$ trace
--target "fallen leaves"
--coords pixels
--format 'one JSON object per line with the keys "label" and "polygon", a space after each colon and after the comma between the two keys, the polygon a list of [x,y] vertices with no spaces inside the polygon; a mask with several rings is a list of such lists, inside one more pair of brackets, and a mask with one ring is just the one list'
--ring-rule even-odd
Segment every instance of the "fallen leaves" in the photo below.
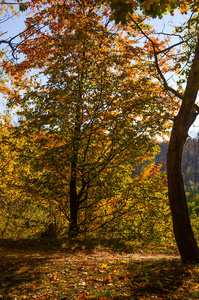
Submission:
{"label": "fallen leaves", "polygon": [[17,253],[17,261],[13,255],[6,261],[2,260],[0,263],[0,270],[2,277],[0,280],[1,285],[0,294],[6,299],[11,299],[15,300],[24,299],[39,299],[70,300],[74,299],[85,300],[91,299],[96,300],[104,300],[113,299],[117,300],[130,299],[169,299],[172,295],[173,299],[185,299],[184,296],[189,297],[199,294],[199,286],[197,282],[199,278],[199,268],[191,266],[183,267],[178,258],[166,256],[154,255],[118,253],[111,251],[104,251],[96,250],[91,253],[85,253],[85,251],[74,252],[73,254],[56,252],[43,255],[36,255],[30,252],[29,255],[22,255],[19,261],[19,253]]}

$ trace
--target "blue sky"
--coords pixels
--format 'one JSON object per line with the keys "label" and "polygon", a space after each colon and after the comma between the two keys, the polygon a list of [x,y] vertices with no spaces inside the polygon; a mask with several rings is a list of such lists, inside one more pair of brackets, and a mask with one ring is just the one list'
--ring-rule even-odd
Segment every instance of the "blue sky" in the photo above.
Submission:
{"label": "blue sky", "polygon": [[[178,26],[183,23],[187,21],[189,17],[189,14],[181,15],[180,12],[175,12],[175,15],[173,16],[169,15],[171,14],[163,15],[165,16],[161,19],[153,19],[152,18],[151,23],[158,32],[161,32],[164,28],[164,32],[171,33],[172,33],[173,30],[175,26]],[[196,136],[198,131],[199,131],[199,115],[196,119],[196,120],[191,128],[189,134],[194,137]],[[175,39],[171,41],[173,42],[171,43],[176,43],[180,41],[176,39],[175,41]],[[170,82],[170,84],[174,87],[175,87],[175,83]],[[199,100],[199,96],[198,94],[198,98]]]}

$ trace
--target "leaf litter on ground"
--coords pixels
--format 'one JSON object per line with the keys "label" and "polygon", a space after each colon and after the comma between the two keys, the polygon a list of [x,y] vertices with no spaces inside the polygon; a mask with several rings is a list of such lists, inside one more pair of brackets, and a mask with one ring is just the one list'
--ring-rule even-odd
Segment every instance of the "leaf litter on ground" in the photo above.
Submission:
{"label": "leaf litter on ground", "polygon": [[102,300],[111,299],[121,300],[144,299],[195,299],[199,298],[199,266],[195,265],[185,266],[181,264],[179,256],[162,254],[126,253],[101,248],[88,251],[85,248],[71,251],[59,249],[48,251],[37,251],[34,249],[5,249],[2,246],[0,253],[0,300],[39,299],[53,299],[57,300],[88,299]]}

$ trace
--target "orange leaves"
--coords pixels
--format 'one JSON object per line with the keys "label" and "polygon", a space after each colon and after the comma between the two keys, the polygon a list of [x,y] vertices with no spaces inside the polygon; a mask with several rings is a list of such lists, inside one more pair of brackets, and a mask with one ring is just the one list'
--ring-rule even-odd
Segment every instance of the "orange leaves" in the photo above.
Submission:
{"label": "orange leaves", "polygon": [[108,267],[108,265],[104,263],[101,265],[102,270],[103,269],[109,268]]}
{"label": "orange leaves", "polygon": [[189,8],[191,1],[190,0],[188,1],[181,1],[180,6],[179,8],[181,13],[183,14],[187,14],[188,10],[189,12]]}
{"label": "orange leaves", "polygon": [[[18,16],[18,10],[16,9],[15,8],[14,4],[19,4],[17,3],[13,3],[17,1],[16,0],[12,0],[14,1],[12,3],[8,3],[5,1],[1,1],[0,11],[0,15],[2,15],[8,12],[10,13],[10,11],[12,15],[14,15]],[[5,22],[5,20],[8,18],[6,18],[2,21]],[[18,8],[18,5],[17,6]]]}
{"label": "orange leaves", "polygon": [[[29,4],[31,8],[39,9],[26,22],[28,30],[20,36],[24,41],[20,47],[19,52],[22,56],[21,62],[14,66],[4,61],[4,67],[10,74],[9,90],[7,93],[12,103],[19,105],[20,124],[29,140],[29,145],[24,149],[26,162],[32,166],[31,173],[27,180],[33,191],[35,199],[48,199],[48,204],[54,204],[56,199],[58,208],[68,217],[70,210],[68,206],[72,203],[70,189],[73,181],[77,204],[82,203],[82,208],[79,214],[79,222],[81,227],[97,229],[110,221],[141,198],[143,194],[137,178],[135,178],[134,197],[129,196],[133,182],[131,175],[133,165],[138,165],[147,157],[146,152],[153,151],[153,144],[152,139],[157,132],[161,131],[168,118],[169,98],[161,91],[158,83],[151,79],[154,74],[153,63],[147,62],[149,48],[145,49],[139,45],[139,38],[133,26],[128,28],[128,35],[124,32],[122,26],[117,26],[108,22],[105,26],[106,15],[109,7],[104,5],[105,15],[90,4],[90,8],[82,9],[82,5],[75,2],[34,1]],[[150,169],[143,172],[143,179],[153,182],[153,176],[158,176],[158,172]],[[165,45],[157,40],[160,47]],[[162,99],[165,104],[163,108]]]}
{"label": "orange leaves", "polygon": [[84,291],[79,295],[78,299],[87,299],[87,293]]}

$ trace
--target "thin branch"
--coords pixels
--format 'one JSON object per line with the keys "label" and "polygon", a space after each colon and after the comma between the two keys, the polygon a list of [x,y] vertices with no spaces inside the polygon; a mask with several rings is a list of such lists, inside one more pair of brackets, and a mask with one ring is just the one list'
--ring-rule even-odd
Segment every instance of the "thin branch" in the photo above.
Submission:
{"label": "thin branch", "polygon": [[[159,66],[158,59],[158,54],[168,50],[165,49],[164,51],[160,50],[157,44],[147,35],[136,21],[130,16],[131,19],[141,32],[152,45],[154,54],[156,68],[161,79],[164,87],[165,87],[165,89],[171,92],[177,97],[180,99],[183,99],[183,95],[182,95],[177,91],[168,85],[167,81],[162,72]],[[158,51],[155,50],[158,49]]]}
{"label": "thin branch", "polygon": [[188,42],[188,38],[187,40],[184,41],[184,40],[175,44],[172,45],[167,48],[166,48],[162,50],[156,51],[156,54],[158,54],[170,51],[171,49],[184,43]]}
{"label": "thin branch", "polygon": [[177,97],[180,99],[183,99],[183,96],[177,91],[168,85],[168,84],[159,66],[157,54],[155,50],[155,46],[153,42],[152,46],[153,46],[155,61],[156,68],[158,72],[158,74],[162,80],[163,86],[164,84],[165,89],[171,92]]}

